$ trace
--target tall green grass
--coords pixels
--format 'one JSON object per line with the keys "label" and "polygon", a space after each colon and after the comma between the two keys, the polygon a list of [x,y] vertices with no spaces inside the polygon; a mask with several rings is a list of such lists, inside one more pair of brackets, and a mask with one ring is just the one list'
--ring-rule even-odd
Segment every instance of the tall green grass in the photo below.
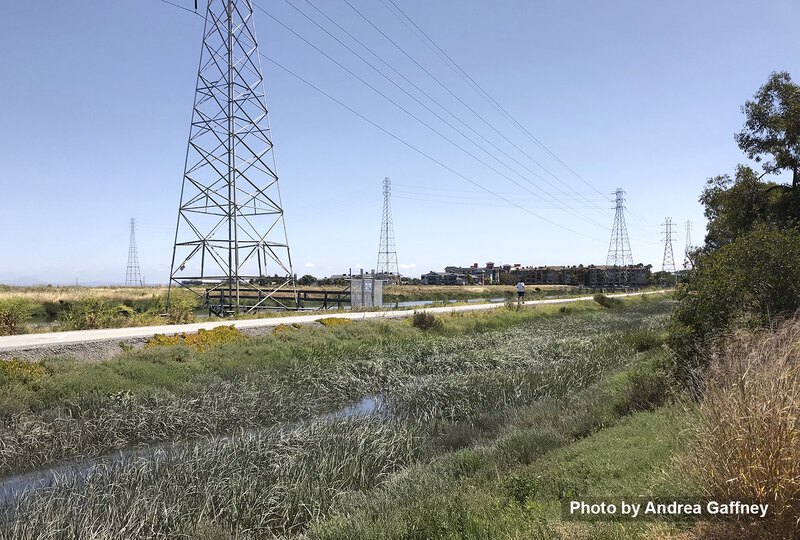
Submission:
{"label": "tall green grass", "polygon": [[[124,354],[119,360],[88,367],[57,361],[33,384],[12,386],[29,390],[35,399],[18,411],[4,417],[0,429],[0,467],[7,473],[78,456],[98,456],[113,449],[151,441],[194,440],[167,457],[101,467],[86,480],[63,479],[50,489],[26,496],[0,517],[0,536],[11,538],[260,538],[297,534],[326,517],[346,499],[378,488],[390,479],[402,478],[414,467],[437,463],[443,453],[501,437],[500,449],[507,462],[528,463],[543,451],[609,423],[618,413],[607,406],[606,393],[629,392],[631,380],[619,381],[599,399],[589,388],[643,355],[658,354],[659,335],[671,307],[646,301],[615,311],[594,309],[576,313],[499,311],[496,317],[443,317],[443,327],[422,333],[408,324],[380,322],[286,331],[273,336],[234,343],[201,353],[180,347]],[[311,421],[291,430],[286,423],[321,415],[368,394],[383,394],[394,419],[368,418]],[[441,464],[463,472],[487,469],[476,455]],[[531,435],[513,432],[527,423],[541,430]],[[92,392],[78,386],[89,382],[97,385]],[[56,379],[59,368],[72,377]],[[115,378],[111,385],[103,379],[104,374]]]}
{"label": "tall green grass", "polygon": [[97,468],[85,479],[72,478],[19,500],[0,515],[3,538],[50,540],[193,537],[198,531],[213,532],[218,537],[267,537],[299,531],[329,509],[339,493],[370,489],[416,458],[414,431],[402,423],[380,421],[370,418],[352,418],[347,420],[315,422],[290,429],[273,429],[256,435],[238,434],[225,439],[204,441],[161,459],[139,460]]}
{"label": "tall green grass", "polygon": [[[111,362],[59,374],[58,370],[33,382],[47,399],[41,408],[14,413],[0,420],[0,474],[38,467],[57,460],[82,455],[96,456],[131,445],[196,437],[241,428],[247,429],[293,420],[332,410],[368,394],[384,393],[397,416],[427,419],[459,420],[478,413],[549,396],[560,396],[585,386],[621,364],[630,353],[631,344],[617,336],[620,321],[605,313],[589,313],[579,316],[543,317],[529,320],[521,326],[474,335],[451,337],[444,335],[407,340],[391,339],[358,342],[356,325],[338,326],[318,335],[308,332],[235,343],[198,354],[182,346],[131,353]],[[198,373],[202,376],[165,388],[145,386],[126,390],[126,380],[148,382],[165,372]],[[642,333],[641,327],[650,323],[634,318],[625,325]],[[381,337],[380,323],[366,326],[365,331]],[[415,330],[405,327],[396,336]]]}

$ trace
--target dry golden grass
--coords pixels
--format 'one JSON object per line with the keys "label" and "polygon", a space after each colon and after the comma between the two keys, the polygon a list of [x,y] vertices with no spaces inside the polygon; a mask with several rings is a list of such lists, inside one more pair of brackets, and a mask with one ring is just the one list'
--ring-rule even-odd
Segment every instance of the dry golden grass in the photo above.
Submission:
{"label": "dry golden grass", "polygon": [[753,533],[774,538],[798,538],[800,530],[800,318],[782,323],[776,329],[751,332],[739,331],[718,340],[712,351],[709,369],[703,380],[705,387],[704,399],[698,410],[694,427],[697,444],[684,459],[684,467],[709,498],[720,500],[737,500],[767,503],[771,506],[766,520],[753,524],[754,529],[740,530],[738,536],[743,537]]}
{"label": "dry golden grass", "polygon": [[13,298],[25,298],[35,302],[57,302],[61,300],[68,302],[82,300],[88,298],[101,298],[113,300],[140,299],[164,295],[168,288],[159,286],[155,287],[92,287],[70,286],[52,286],[20,287],[0,286],[0,299]]}
{"label": "dry golden grass", "polygon": [[[478,294],[482,293],[501,294],[506,291],[511,292],[516,292],[515,285],[414,285],[392,285],[385,288],[385,292],[395,293],[407,291],[417,291],[439,293],[444,292],[463,291]],[[528,289],[532,291],[535,286],[545,291],[558,290],[572,290],[578,287],[562,285],[529,285]]]}
{"label": "dry golden grass", "polygon": [[[0,299],[16,297],[22,297],[37,302],[77,301],[89,297],[95,298],[100,297],[107,299],[118,300],[147,298],[166,294],[167,286],[139,287],[122,287],[116,286],[94,287],[70,286],[47,286],[17,287],[0,285]],[[502,296],[507,292],[516,292],[515,287],[510,285],[438,286],[402,285],[404,286],[391,285],[384,289],[385,294],[408,294],[431,295],[452,294],[457,298],[462,296],[466,293],[477,295]],[[537,285],[542,291],[571,290],[577,288],[563,285]],[[336,290],[344,287],[338,286],[300,286],[297,290]],[[530,286],[531,292],[534,286]]]}

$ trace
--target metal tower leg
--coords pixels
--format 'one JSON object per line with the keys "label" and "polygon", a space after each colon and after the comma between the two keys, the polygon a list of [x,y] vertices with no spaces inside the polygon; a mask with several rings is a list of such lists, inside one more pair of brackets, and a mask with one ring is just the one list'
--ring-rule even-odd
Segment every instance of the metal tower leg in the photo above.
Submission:
{"label": "metal tower leg", "polygon": [[169,285],[186,287],[206,299],[207,307],[220,316],[269,308],[297,308],[297,296],[279,188],[251,0],[208,0],[205,25],[177,224]]}

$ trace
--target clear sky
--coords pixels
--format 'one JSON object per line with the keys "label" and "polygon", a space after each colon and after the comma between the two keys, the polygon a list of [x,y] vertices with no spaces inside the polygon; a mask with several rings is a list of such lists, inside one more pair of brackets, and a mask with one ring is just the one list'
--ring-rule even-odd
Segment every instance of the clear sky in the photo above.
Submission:
{"label": "clear sky", "polygon": [[[339,37],[478,143],[474,145],[388,82],[282,0],[254,0],[261,7],[425,122],[518,184],[466,154],[348,74],[262,12],[255,11],[261,51],[363,115],[454,170],[527,210],[522,210],[488,194],[382,132],[264,59],[264,72],[287,227],[296,273],[321,276],[376,265],[384,176],[394,184],[393,212],[397,250],[402,271],[411,275],[470,263],[604,264],[614,214],[610,194],[619,186],[627,191],[628,222],[634,260],[662,267],[661,224],[668,215],[676,221],[675,259],[682,260],[685,220],[692,220],[694,244],[702,241],[705,225],[697,199],[707,177],[728,172],[745,159],[732,138],[744,122],[740,107],[775,70],[787,70],[800,81],[800,53],[794,21],[800,20],[800,3],[794,0],[676,0],[668,2],[548,0],[395,0],[398,6],[524,127],[562,161],[556,160],[476,94],[378,0],[347,0],[443,84],[438,84],[341,0],[289,0],[300,10]],[[121,283],[125,277],[130,217],[136,217],[140,264],[147,283],[167,282],[202,33],[202,18],[157,0],[118,2],[76,0],[68,2],[5,2],[0,27],[0,198],[0,283]],[[456,116],[451,118],[320,15],[322,11]],[[173,1],[193,9],[191,0]]]}

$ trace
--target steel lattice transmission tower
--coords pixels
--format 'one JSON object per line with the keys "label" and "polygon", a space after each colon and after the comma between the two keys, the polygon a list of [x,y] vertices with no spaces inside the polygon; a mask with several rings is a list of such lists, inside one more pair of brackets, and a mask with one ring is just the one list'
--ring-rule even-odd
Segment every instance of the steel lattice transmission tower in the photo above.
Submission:
{"label": "steel lattice transmission tower", "polygon": [[674,238],[673,223],[671,217],[667,217],[662,225],[662,237],[665,243],[664,253],[662,265],[662,271],[666,272],[675,273],[676,269],[675,265],[672,245]]}
{"label": "steel lattice transmission tower", "polygon": [[297,306],[297,297],[276,169],[258,47],[253,18],[253,6],[251,0],[208,0],[204,31],[171,269],[170,283],[186,287],[205,297],[207,307],[219,315],[266,308],[292,308]]}
{"label": "steel lattice transmission tower", "polygon": [[624,196],[625,192],[620,188],[615,191],[616,201],[616,210],[609,247],[606,265],[621,266],[633,265],[633,260],[624,212]]}
{"label": "steel lattice transmission tower", "polygon": [[379,275],[384,275],[399,282],[400,277],[398,259],[396,251],[395,241],[391,210],[390,202],[391,192],[391,183],[389,177],[383,179],[383,208],[381,230],[377,265],[376,270]]}
{"label": "steel lattice transmission tower", "polygon": [[135,235],[135,218],[130,218],[130,236],[128,257],[125,286],[130,287],[136,287],[143,286],[143,281],[141,277],[141,273],[138,258],[138,254]]}
{"label": "steel lattice transmission tower", "polygon": [[691,269],[693,265],[690,257],[690,253],[694,248],[692,244],[691,237],[691,221],[687,220],[685,225],[686,231],[686,237],[684,255],[684,269]]}

